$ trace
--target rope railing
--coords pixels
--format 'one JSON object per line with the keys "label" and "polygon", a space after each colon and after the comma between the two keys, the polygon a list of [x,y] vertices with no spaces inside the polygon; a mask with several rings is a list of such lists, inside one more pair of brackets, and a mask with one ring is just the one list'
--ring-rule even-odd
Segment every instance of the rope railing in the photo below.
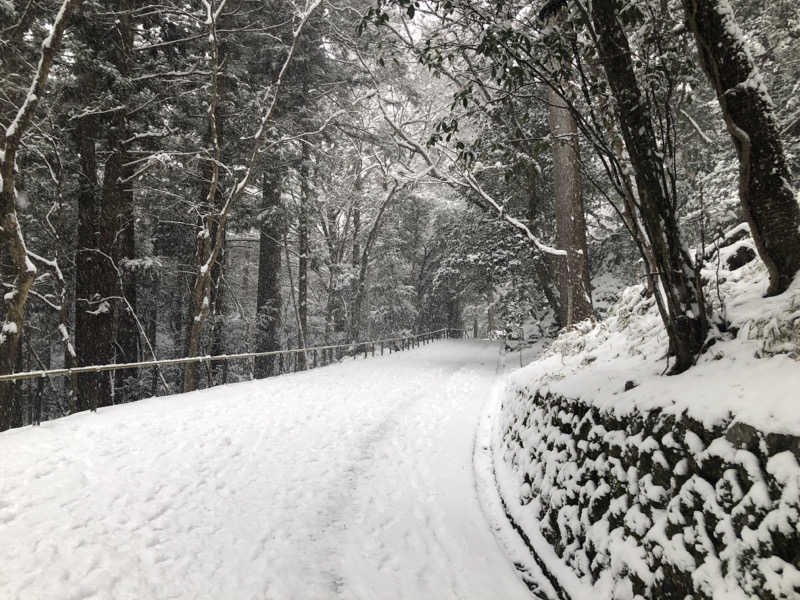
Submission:
{"label": "rope railing", "polygon": [[[389,351],[401,351],[435,339],[464,337],[466,333],[464,329],[443,328],[438,330],[405,336],[342,344],[276,350],[272,351],[200,356],[100,365],[93,365],[22,372],[0,375],[0,383],[5,382],[49,377],[68,376],[91,373],[197,363],[208,363],[220,361],[249,359],[272,356],[277,357],[302,354],[313,359],[312,364],[306,364],[302,370],[295,367],[295,371],[306,370],[329,364],[344,357],[364,354],[365,358],[370,353],[374,356],[379,345],[382,356],[389,343]],[[336,351],[345,348],[351,351],[338,355]],[[322,352],[322,365],[318,364]],[[284,372],[281,364],[280,373]]]}

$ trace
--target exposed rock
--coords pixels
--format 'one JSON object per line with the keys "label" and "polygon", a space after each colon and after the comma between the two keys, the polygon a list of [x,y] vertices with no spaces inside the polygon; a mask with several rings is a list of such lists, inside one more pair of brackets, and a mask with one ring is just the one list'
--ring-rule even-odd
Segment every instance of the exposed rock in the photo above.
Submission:
{"label": "exposed rock", "polygon": [[761,436],[758,430],[748,424],[739,422],[734,422],[728,429],[725,435],[725,439],[731,443],[736,449],[745,449],[751,451],[755,451],[758,449]]}
{"label": "exposed rock", "polygon": [[735,252],[727,257],[726,262],[728,270],[733,271],[743,266],[756,258],[756,253],[754,249],[747,245],[742,245],[737,248]]}

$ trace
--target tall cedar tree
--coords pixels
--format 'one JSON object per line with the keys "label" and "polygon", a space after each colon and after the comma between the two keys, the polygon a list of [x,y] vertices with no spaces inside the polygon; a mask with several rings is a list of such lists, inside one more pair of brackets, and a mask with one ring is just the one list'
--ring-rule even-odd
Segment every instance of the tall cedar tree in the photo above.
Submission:
{"label": "tall cedar tree", "polygon": [[[281,298],[281,241],[284,237],[285,219],[284,209],[281,202],[282,176],[277,157],[268,157],[262,180],[262,200],[259,233],[259,245],[255,347],[255,352],[269,352],[279,350],[282,307]],[[256,357],[254,377],[259,378],[267,377],[276,374],[274,356]]]}
{"label": "tall cedar tree", "polygon": [[[76,20],[76,29],[83,46],[75,65],[76,91],[92,100],[92,108],[81,111],[74,130],[75,143],[80,157],[78,204],[78,233],[75,260],[75,346],[79,365],[99,365],[138,360],[138,334],[131,310],[135,310],[135,280],[132,273],[123,278],[124,265],[135,253],[131,156],[127,147],[131,132],[128,115],[132,86],[129,80],[133,35],[128,2],[123,2],[119,16],[104,18],[92,13],[86,13]],[[74,410],[92,409],[112,403],[111,378],[107,372],[80,374]],[[116,381],[124,381],[121,373]]]}

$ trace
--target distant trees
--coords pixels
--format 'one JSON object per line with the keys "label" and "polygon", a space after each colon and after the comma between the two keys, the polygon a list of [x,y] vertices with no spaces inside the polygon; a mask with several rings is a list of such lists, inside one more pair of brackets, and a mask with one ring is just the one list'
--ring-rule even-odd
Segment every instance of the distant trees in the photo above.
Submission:
{"label": "distant trees", "polygon": [[[552,130],[570,125],[559,121],[559,108],[573,118],[582,141],[594,154],[594,165],[581,160],[581,173],[610,203],[638,247],[645,266],[644,275],[656,299],[669,338],[670,354],[676,357],[671,372],[678,373],[693,365],[717,319],[703,293],[699,266],[684,240],[697,234],[684,232],[680,223],[685,206],[695,206],[697,190],[686,187],[678,172],[694,181],[678,132],[695,80],[681,27],[680,4],[663,2],[624,4],[619,2],[585,3],[581,0],[552,0],[536,4],[504,1],[490,7],[464,1],[416,3],[409,0],[383,0],[367,14],[367,19],[402,38],[402,22],[424,11],[438,26],[426,25],[420,42],[407,41],[434,73],[444,74],[453,83],[454,99],[450,113],[442,118],[430,141],[444,146],[455,137],[462,167],[478,160],[489,142],[494,156],[498,155],[494,132],[472,140],[466,148],[457,133],[462,122],[476,123],[474,112],[493,113],[524,98],[542,100],[535,86],[545,87]],[[797,204],[766,92],[758,82],[754,67],[727,2],[683,1],[688,27],[695,33],[706,70],[711,76],[742,163],[740,189],[746,218],[750,221],[761,254],[770,272],[770,294],[784,290],[799,266]],[[573,177],[564,176],[563,136],[555,136],[553,172],[556,203],[562,206]],[[517,116],[512,122],[494,121],[509,139],[520,140],[530,136]],[[580,240],[570,241],[563,233],[556,236],[556,249],[579,258]],[[571,301],[564,282],[573,270],[568,259],[559,272],[563,300]],[[562,321],[572,321],[562,305]],[[540,260],[539,279],[547,278]],[[695,120],[687,120],[703,136]],[[578,187],[568,191],[577,200]],[[575,222],[575,213],[561,225]]]}
{"label": "distant trees", "polygon": [[[420,311],[414,303],[391,318],[373,308],[391,294],[370,293],[386,275],[383,265],[396,259],[382,251],[392,246],[390,220],[414,182],[396,161],[399,149],[383,126],[371,94],[374,85],[355,56],[361,43],[352,28],[361,8],[358,1],[311,0],[303,6],[283,0],[271,0],[257,6],[235,0],[210,0],[190,7],[167,1],[157,6],[130,2],[89,4],[52,30],[55,41],[70,22],[63,59],[54,60],[56,45],[39,47],[51,32],[53,15],[47,3],[1,3],[0,124],[5,146],[4,179],[20,192],[15,199],[18,227],[6,227],[16,253],[0,252],[5,292],[4,372],[59,367],[86,366],[247,350],[271,351],[325,341],[340,342],[411,328]],[[197,388],[227,380],[275,374],[282,365],[266,357],[251,364],[195,363],[143,371],[91,372],[70,378],[2,385],[2,427],[135,399],[146,393]],[[30,86],[31,68],[42,54],[46,60],[23,112],[26,128],[12,126]],[[344,162],[358,169],[339,169]]]}
{"label": "distant trees", "polygon": [[[197,237],[198,241],[195,257],[196,273],[191,293],[191,318],[187,320],[186,349],[188,357],[199,355],[202,332],[210,311],[213,267],[222,253],[227,222],[233,207],[243,195],[260,163],[258,159],[264,147],[268,128],[272,123],[273,115],[284,78],[294,57],[295,50],[311,15],[319,6],[322,0],[309,0],[293,27],[291,42],[274,81],[257,100],[257,118],[243,153],[243,163],[227,183],[229,187],[223,188],[220,180],[222,171],[221,154],[220,122],[217,106],[220,101],[220,70],[222,66],[219,51],[220,45],[217,21],[224,8],[224,3],[204,2],[206,17],[204,22],[208,28],[210,84],[208,102],[210,141],[211,179],[205,203],[212,211],[203,221]],[[192,391],[197,388],[197,363],[188,363],[184,368],[183,391]]]}

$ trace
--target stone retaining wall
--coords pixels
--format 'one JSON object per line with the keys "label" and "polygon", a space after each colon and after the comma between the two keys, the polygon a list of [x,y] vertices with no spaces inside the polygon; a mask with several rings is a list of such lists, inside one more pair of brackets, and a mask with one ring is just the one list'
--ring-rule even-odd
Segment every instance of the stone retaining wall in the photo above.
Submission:
{"label": "stone retaining wall", "polygon": [[709,428],[685,415],[677,416],[658,411],[620,415],[602,412],[588,402],[516,388],[504,400],[499,424],[497,446],[507,481],[503,498],[511,513],[524,515],[523,523],[538,522],[541,533],[567,565],[605,597],[682,599],[754,597],[772,599],[800,597],[800,438],[761,431],[734,420]]}

